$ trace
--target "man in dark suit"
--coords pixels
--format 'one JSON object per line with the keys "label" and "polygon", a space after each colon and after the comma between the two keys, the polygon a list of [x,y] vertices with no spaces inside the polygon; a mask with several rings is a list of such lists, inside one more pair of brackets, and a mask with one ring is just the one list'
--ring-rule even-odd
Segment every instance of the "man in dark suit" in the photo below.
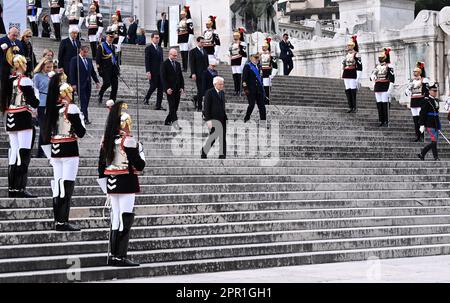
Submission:
{"label": "man in dark suit", "polygon": [[165,125],[171,125],[178,120],[177,113],[178,108],[182,92],[184,94],[184,80],[182,72],[181,64],[177,60],[177,49],[170,49],[169,53],[169,57],[161,66],[161,77],[164,91],[166,92],[169,105],[169,113],[165,121]]}
{"label": "man in dark suit", "polygon": [[218,73],[216,69],[217,61],[214,59],[210,59],[209,62],[209,66],[206,71],[204,71],[202,79],[202,88],[203,96],[205,95],[206,91],[212,88],[214,88],[213,82],[214,78],[218,76]]}
{"label": "man in dark suit", "polygon": [[6,32],[3,20],[3,9],[1,3],[0,5],[0,35],[5,34],[6,34]]}
{"label": "man in dark suit", "polygon": [[205,103],[203,114],[208,127],[210,130],[210,135],[206,143],[201,152],[201,158],[206,160],[207,155],[217,139],[219,140],[220,147],[219,154],[219,159],[226,159],[226,126],[227,116],[225,110],[225,103],[226,103],[224,91],[224,79],[220,77],[215,77],[213,81],[214,87],[206,91],[204,103]]}
{"label": "man in dark suit", "polygon": [[169,32],[169,22],[170,21],[166,20],[166,13],[164,12],[162,13],[161,14],[161,21],[160,19],[157,23],[157,26],[160,38],[159,46],[163,45],[162,44],[162,41],[164,41],[164,45],[165,49],[167,47]]}
{"label": "man in dark suit", "polygon": [[144,102],[145,104],[149,104],[149,101],[153,93],[157,88],[157,99],[156,103],[155,110],[164,110],[161,105],[163,97],[163,89],[161,79],[161,66],[163,62],[163,52],[162,48],[158,45],[160,38],[158,33],[151,33],[151,44],[146,47],[145,52],[145,62],[147,77],[150,82],[150,87],[145,97]]}
{"label": "man in dark suit", "polygon": [[242,81],[243,88],[248,100],[249,106],[248,106],[246,115],[243,122],[247,122],[250,118],[256,103],[258,107],[261,120],[266,120],[265,95],[265,93],[261,75],[261,71],[258,63],[260,58],[258,53],[251,56],[251,61],[246,64],[245,65],[243,70]]}
{"label": "man in dark suit", "polygon": [[1,45],[0,54],[0,86],[3,82],[4,88],[0,89],[1,93],[0,98],[8,98],[8,96],[12,94],[13,88],[13,79],[9,78],[12,72],[13,65],[6,61],[6,53],[11,49],[14,54],[18,54],[25,55],[23,44],[18,40],[19,36],[19,30],[15,27],[11,27],[7,35],[1,38],[0,39],[0,47]]}
{"label": "man in dark suit", "polygon": [[103,80],[103,84],[99,92],[99,96],[98,103],[101,104],[103,99],[103,95],[108,88],[111,87],[110,98],[116,102],[118,87],[118,78],[120,74],[120,69],[116,52],[116,49],[113,44],[114,36],[114,31],[107,31],[105,41],[99,44],[97,51],[97,55],[96,62],[98,71]]}
{"label": "man in dark suit", "polygon": [[89,53],[89,46],[83,46],[80,48],[80,52],[79,56],[72,58],[70,66],[70,77],[72,80],[72,86],[75,92],[79,97],[80,104],[82,113],[84,114],[85,124],[92,124],[89,120],[88,113],[88,108],[91,95],[91,77],[96,84],[97,89],[100,89],[100,84],[92,62],[92,58],[87,58]]}
{"label": "man in dark suit", "polygon": [[3,69],[5,65],[6,61],[6,59],[5,55],[9,48],[16,46],[18,47],[18,49],[15,53],[23,55],[25,54],[24,47],[20,40],[18,40],[19,36],[19,30],[15,27],[11,27],[11,28],[6,36],[0,38],[0,44],[1,48],[0,55],[0,75],[2,75]]}
{"label": "man in dark suit", "polygon": [[280,55],[280,59],[283,61],[284,65],[284,75],[289,75],[293,68],[293,61],[292,59],[294,56],[292,51],[294,48],[289,40],[289,38],[288,34],[284,34],[283,36],[283,40],[279,44],[281,52]]}
{"label": "man in dark suit", "polygon": [[138,25],[135,21],[133,17],[130,17],[129,20],[130,24],[128,30],[128,44],[136,44],[137,33]]}
{"label": "man in dark suit", "polygon": [[197,47],[191,50],[189,54],[190,67],[191,73],[191,78],[196,82],[197,90],[197,94],[194,98],[194,103],[197,111],[202,111],[202,98],[203,94],[202,89],[202,79],[204,71],[207,70],[209,63],[208,59],[208,55],[203,47],[204,41],[203,37],[199,36],[197,39]]}
{"label": "man in dark suit", "polygon": [[73,57],[75,57],[78,55],[81,44],[78,38],[78,34],[79,30],[73,26],[69,32],[69,37],[61,41],[59,49],[58,58],[59,64],[58,62],[58,67],[64,69],[64,73],[68,76],[68,82],[72,84],[72,80],[70,77],[70,63]]}

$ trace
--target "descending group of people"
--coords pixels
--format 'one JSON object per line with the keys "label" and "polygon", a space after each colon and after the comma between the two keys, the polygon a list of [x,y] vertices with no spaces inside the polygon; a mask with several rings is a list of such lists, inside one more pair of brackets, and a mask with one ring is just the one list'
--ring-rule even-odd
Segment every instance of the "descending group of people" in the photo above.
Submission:
{"label": "descending group of people", "polygon": [[[441,131],[441,124],[439,120],[439,103],[438,96],[439,90],[437,82],[432,82],[426,77],[425,66],[425,62],[418,62],[413,71],[413,76],[405,92],[406,95],[410,97],[410,108],[414,124],[415,138],[412,142],[423,142],[425,130],[429,134],[431,141],[418,155],[419,159],[424,160],[427,153],[431,150],[435,161],[439,161],[437,146],[439,135]],[[378,113],[379,123],[379,127],[388,127],[389,123],[390,101],[395,81],[395,76],[394,69],[391,63],[391,48],[384,48],[378,56],[379,62],[370,76],[370,80],[375,82],[374,89]],[[347,53],[343,62],[343,71],[342,75],[345,85],[345,91],[347,98],[349,109],[348,113],[357,113],[357,93],[360,83],[363,66],[361,58],[359,55],[359,48],[356,36],[352,36],[351,40],[347,43]]]}
{"label": "descending group of people", "polygon": [[[11,28],[7,36],[0,39],[0,100],[1,110],[6,116],[6,129],[10,141],[8,175],[8,196],[12,198],[36,198],[26,190],[31,154],[36,132],[32,118],[37,115],[40,129],[39,145],[53,168],[52,193],[55,230],[73,232],[81,230],[78,226],[69,222],[71,199],[74,192],[80,158],[78,141],[86,135],[86,125],[90,123],[87,108],[91,92],[90,83],[91,77],[100,89],[98,102],[102,104],[105,91],[111,86],[110,100],[106,102],[109,112],[100,148],[98,168],[99,184],[111,204],[111,222],[108,264],[114,266],[139,266],[126,257],[134,215],[135,194],[140,192],[139,177],[146,164],[143,146],[133,135],[132,118],[127,111],[129,105],[117,99],[122,44],[125,38],[125,30],[118,10],[112,18],[112,25],[107,28],[103,39],[103,18],[100,13],[98,0],[93,2],[87,15],[82,10],[81,1],[71,1],[68,11],[70,24],[69,37],[61,41],[58,66],[52,58],[54,54],[44,56],[35,67],[36,59],[29,41],[35,29],[25,31],[23,43],[18,40],[19,30]],[[144,101],[148,105],[152,94],[157,91],[155,110],[165,110],[162,106],[163,93],[167,96],[169,111],[165,123],[179,129],[177,113],[181,97],[185,90],[184,72],[190,69],[190,78],[196,83],[197,91],[194,101],[195,108],[202,112],[211,135],[200,151],[200,157],[205,160],[215,142],[219,142],[219,159],[226,159],[226,132],[227,118],[225,106],[224,80],[217,71],[220,38],[216,31],[216,16],[209,16],[202,35],[195,38],[189,9],[186,5],[181,13],[178,28],[178,42],[180,46],[181,65],[178,61],[178,50],[170,49],[168,58],[164,61],[161,38],[167,42],[168,27],[165,18],[158,25],[158,31],[151,34],[151,42],[145,49],[145,65],[150,87]],[[244,27],[233,31],[233,40],[229,50],[235,95],[245,94],[249,103],[243,122],[249,121],[256,105],[262,122],[267,120],[266,106],[270,101],[272,79],[278,68],[276,56],[271,47],[271,39],[267,38],[258,52],[248,54]],[[415,125],[416,141],[422,141],[425,129],[432,140],[418,156],[422,161],[430,150],[438,161],[437,143],[441,127],[439,117],[438,84],[430,82],[426,77],[424,63],[419,62],[407,91],[411,98],[411,111]],[[389,127],[390,96],[396,79],[391,61],[391,49],[385,47],[379,55],[379,62],[371,74],[371,80],[375,82],[375,91],[380,127]],[[347,53],[343,61],[343,79],[350,113],[357,113],[357,95],[363,67],[356,35],[347,43]],[[98,72],[104,81],[101,89],[92,60],[88,58],[89,47],[80,45],[78,29],[86,16],[90,46]],[[285,75],[292,71],[293,47],[285,34],[281,46]],[[61,1],[50,1],[53,24],[58,24],[61,12]],[[30,1],[32,17],[38,15],[40,1]],[[79,97],[80,109],[75,103],[75,95]],[[194,39],[197,45],[190,49]],[[30,17],[30,23],[37,20]]]}

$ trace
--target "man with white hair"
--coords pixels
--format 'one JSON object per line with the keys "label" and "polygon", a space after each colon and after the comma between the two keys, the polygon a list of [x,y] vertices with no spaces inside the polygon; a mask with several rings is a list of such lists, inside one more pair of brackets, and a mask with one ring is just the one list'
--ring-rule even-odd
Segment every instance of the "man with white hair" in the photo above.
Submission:
{"label": "man with white hair", "polygon": [[[78,27],[75,26],[69,29],[69,37],[61,41],[59,49],[58,58],[59,62],[58,67],[64,69],[64,73],[68,76],[70,76],[70,63],[72,58],[77,56],[79,52],[81,45],[80,41],[78,39],[78,35],[79,31]],[[69,77],[69,83],[73,83]]]}
{"label": "man with white hair", "polygon": [[203,91],[202,97],[204,97],[206,91],[214,87],[213,82],[214,78],[218,76],[218,71],[216,70],[217,62],[215,59],[211,59],[210,61],[209,59],[209,65],[207,69],[203,72],[202,83],[202,93]]}
{"label": "man with white hair", "polygon": [[19,54],[23,55],[25,54],[23,45],[19,39],[19,34],[20,34],[19,30],[15,27],[11,27],[8,32],[8,34],[0,39],[0,44],[1,48],[0,55],[0,75],[1,79],[6,79],[5,83],[8,82],[11,90],[12,88],[12,81],[9,81],[9,77],[10,77],[13,66],[12,66],[11,62],[6,62],[6,55],[10,48],[12,48],[12,54]]}
{"label": "man with white hair", "polygon": [[224,78],[216,76],[213,81],[214,88],[212,88],[206,91],[204,101],[204,108],[203,112],[204,118],[210,131],[210,135],[207,140],[201,151],[201,158],[206,160],[207,155],[217,139],[218,139],[220,147],[219,152],[219,159],[226,159],[226,123],[227,117],[225,109],[225,103],[226,103],[224,91]]}

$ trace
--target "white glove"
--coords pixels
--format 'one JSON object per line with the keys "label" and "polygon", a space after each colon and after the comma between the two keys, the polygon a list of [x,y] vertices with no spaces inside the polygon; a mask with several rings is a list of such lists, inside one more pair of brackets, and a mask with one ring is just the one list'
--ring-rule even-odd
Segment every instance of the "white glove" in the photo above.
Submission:
{"label": "white glove", "polygon": [[97,179],[97,183],[98,183],[103,192],[103,193],[107,194],[107,178],[105,177],[103,178],[101,178]]}
{"label": "white glove", "polygon": [[370,80],[372,81],[375,81],[376,79],[376,75],[374,73],[370,76]]}
{"label": "white glove", "polygon": [[144,149],[143,144],[139,142],[138,144],[138,148],[139,154],[141,158],[141,159],[145,161],[146,160],[145,157]]}
{"label": "white glove", "polygon": [[387,92],[389,96],[391,96],[394,90],[394,84],[392,83],[390,83],[389,88]]}
{"label": "white glove", "polygon": [[425,129],[425,126],[421,125],[423,126],[420,126],[420,132],[423,133],[424,133]]}

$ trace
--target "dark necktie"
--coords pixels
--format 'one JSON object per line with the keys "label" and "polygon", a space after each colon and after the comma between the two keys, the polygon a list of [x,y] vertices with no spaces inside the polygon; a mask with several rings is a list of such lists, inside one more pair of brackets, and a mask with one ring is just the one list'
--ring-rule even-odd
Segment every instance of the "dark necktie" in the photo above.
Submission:
{"label": "dark necktie", "polygon": [[176,73],[176,66],[175,61],[171,61],[172,63],[173,68]]}
{"label": "dark necktie", "polygon": [[83,62],[85,66],[86,70],[88,70],[88,64],[86,58],[83,58]]}
{"label": "dark necktie", "polygon": [[77,46],[75,40],[72,40],[73,47],[76,49],[77,49]]}

